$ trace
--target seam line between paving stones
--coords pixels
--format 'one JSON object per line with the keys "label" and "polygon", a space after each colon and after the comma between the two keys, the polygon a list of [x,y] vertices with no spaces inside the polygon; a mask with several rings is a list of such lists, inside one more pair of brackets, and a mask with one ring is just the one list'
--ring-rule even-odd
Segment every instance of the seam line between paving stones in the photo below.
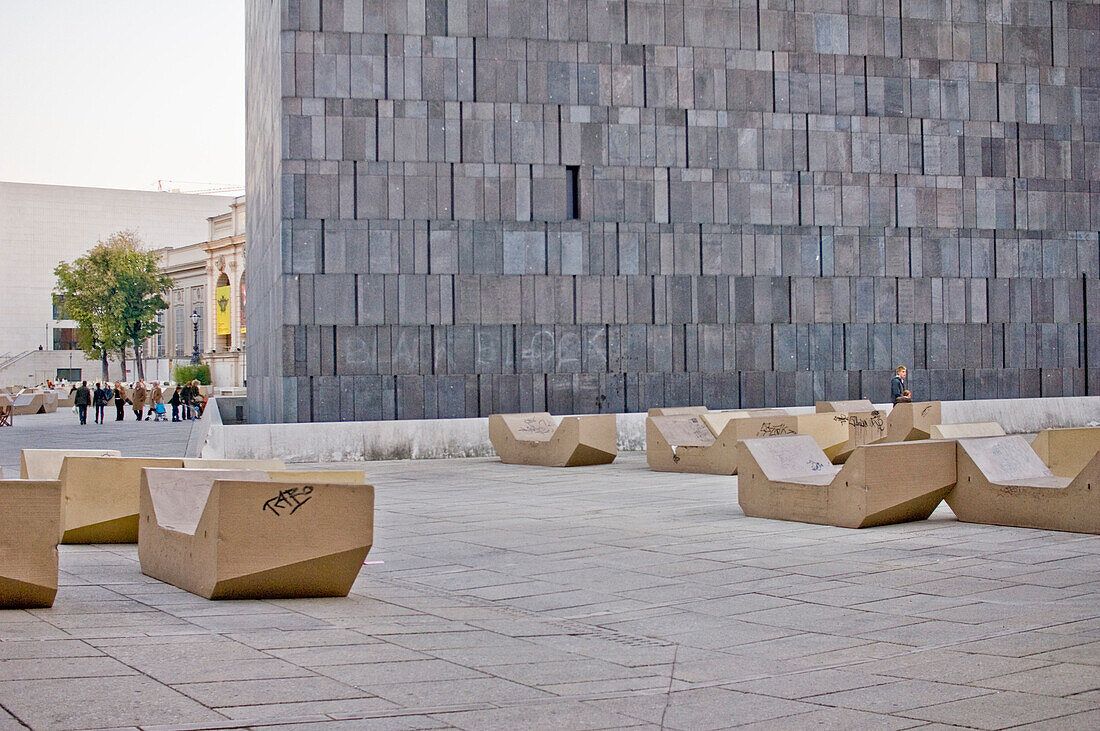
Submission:
{"label": "seam line between paving stones", "polygon": [[0,702],[0,710],[6,713],[14,720],[18,723],[24,728],[29,729],[33,728],[23,721],[20,717],[10,710],[7,706]]}

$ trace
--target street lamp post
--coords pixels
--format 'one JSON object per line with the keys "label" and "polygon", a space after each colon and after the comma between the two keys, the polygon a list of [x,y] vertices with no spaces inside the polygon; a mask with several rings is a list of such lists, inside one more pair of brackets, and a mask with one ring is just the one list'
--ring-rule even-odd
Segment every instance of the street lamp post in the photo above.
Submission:
{"label": "street lamp post", "polygon": [[196,310],[193,311],[190,317],[192,322],[194,331],[194,343],[193,352],[191,360],[192,364],[201,364],[201,357],[198,344],[198,329],[200,317]]}

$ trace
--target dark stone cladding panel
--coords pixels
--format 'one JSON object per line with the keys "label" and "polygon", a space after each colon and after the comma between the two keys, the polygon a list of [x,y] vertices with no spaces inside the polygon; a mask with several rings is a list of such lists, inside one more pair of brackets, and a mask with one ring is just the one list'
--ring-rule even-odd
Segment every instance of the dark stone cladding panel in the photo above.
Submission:
{"label": "dark stone cladding panel", "polygon": [[887,399],[893,366],[907,364],[918,399],[1079,395],[1100,390],[1100,8],[1095,3],[1040,0],[858,0],[683,2],[549,0],[248,0],[249,385],[251,419],[264,422],[456,417],[529,410],[581,413],[704,403],[713,408],[806,404],[822,399]]}

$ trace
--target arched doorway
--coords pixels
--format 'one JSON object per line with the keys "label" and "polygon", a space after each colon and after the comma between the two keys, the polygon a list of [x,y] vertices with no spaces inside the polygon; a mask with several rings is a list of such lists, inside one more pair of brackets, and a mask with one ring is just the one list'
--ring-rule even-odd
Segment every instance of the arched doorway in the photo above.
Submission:
{"label": "arched doorway", "polygon": [[222,272],[217,279],[214,302],[215,306],[216,333],[215,342],[217,350],[222,352],[230,350],[232,346],[233,295],[229,279],[226,273]]}

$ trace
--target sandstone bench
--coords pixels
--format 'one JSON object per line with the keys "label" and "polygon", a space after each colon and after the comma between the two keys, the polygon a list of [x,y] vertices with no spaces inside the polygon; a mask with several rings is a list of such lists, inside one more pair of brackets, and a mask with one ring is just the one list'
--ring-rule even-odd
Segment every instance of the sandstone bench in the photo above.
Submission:
{"label": "sandstone bench", "polygon": [[1100,455],[1095,455],[1074,478],[1056,476],[1043,462],[1021,435],[957,440],[958,483],[945,499],[960,521],[1018,527],[1100,534]]}
{"label": "sandstone bench", "polygon": [[810,434],[829,455],[848,440],[847,424],[836,422],[830,414],[791,415],[783,411],[774,410],[764,416],[757,410],[739,411],[713,411],[694,416],[649,416],[646,423],[647,461],[652,470],[725,475],[737,474],[738,468],[737,442],[744,439],[789,434]]}
{"label": "sandstone bench", "polygon": [[648,409],[647,416],[672,416],[695,415],[700,415],[708,411],[707,407],[703,406],[691,406],[687,407],[656,407]]}
{"label": "sandstone bench", "polygon": [[858,528],[925,519],[931,514],[955,483],[954,443],[949,441],[858,446],[842,467],[833,466],[812,437],[799,435],[766,439],[746,439],[737,447],[741,453],[738,481],[738,502],[747,516]]}
{"label": "sandstone bench", "polygon": [[871,401],[866,399],[858,400],[820,401],[815,402],[815,411],[819,413],[836,413],[867,412],[876,411],[875,407]]}
{"label": "sandstone bench", "polygon": [[0,535],[0,608],[31,608],[52,606],[58,588],[58,553],[57,548],[60,532],[61,484],[55,480],[0,480],[0,498],[4,506],[4,525]]}
{"label": "sandstone bench", "polygon": [[606,464],[613,462],[617,454],[617,437],[616,416],[612,414],[562,417],[559,424],[549,413],[524,413],[516,414],[491,415],[488,421],[490,441],[503,463],[563,467]]}
{"label": "sandstone bench", "polygon": [[1032,443],[1032,448],[1044,463],[1055,475],[1063,477],[1076,477],[1100,450],[1100,427],[1045,429],[1038,434]]}
{"label": "sandstone bench", "polygon": [[185,458],[122,457],[112,450],[23,450],[21,467],[25,476],[42,473],[41,479],[60,479],[62,486],[61,517],[62,533],[61,542],[67,544],[108,543],[136,543],[138,539],[138,520],[141,471],[145,468],[199,468],[246,467],[254,469],[284,469],[284,464],[278,460],[206,460]]}
{"label": "sandstone bench", "polygon": [[266,472],[245,470],[145,469],[142,474],[138,552],[142,573],[208,599],[251,599],[347,596],[371,547],[373,533],[374,487],[364,484],[337,484],[329,482],[271,480]]}
{"label": "sandstone bench", "polygon": [[934,425],[942,424],[941,413],[941,402],[937,401],[927,402],[902,402],[894,405],[886,420],[886,433],[885,442],[899,442],[917,440],[925,440],[931,438],[931,430]]}
{"label": "sandstone bench", "polygon": [[28,393],[24,392],[14,397],[13,410],[13,415],[33,415],[57,412],[57,398],[55,393]]}
{"label": "sandstone bench", "polygon": [[64,458],[69,456],[78,457],[120,457],[121,453],[117,450],[85,449],[25,449],[21,449],[20,474],[22,479],[57,480],[60,474]]}
{"label": "sandstone bench", "polygon": [[1005,432],[1001,425],[995,422],[971,422],[967,423],[947,424],[939,424],[931,426],[930,433],[930,439],[952,439],[993,436],[1004,436]]}

